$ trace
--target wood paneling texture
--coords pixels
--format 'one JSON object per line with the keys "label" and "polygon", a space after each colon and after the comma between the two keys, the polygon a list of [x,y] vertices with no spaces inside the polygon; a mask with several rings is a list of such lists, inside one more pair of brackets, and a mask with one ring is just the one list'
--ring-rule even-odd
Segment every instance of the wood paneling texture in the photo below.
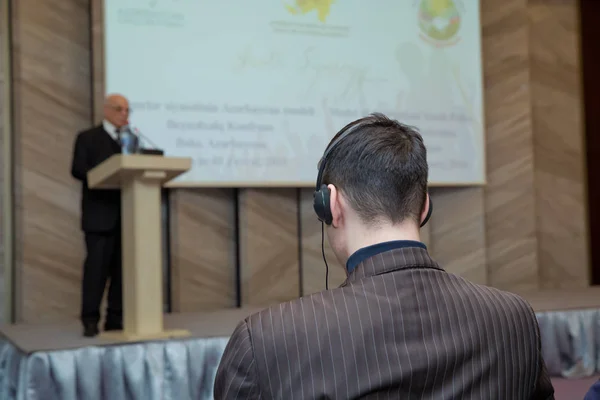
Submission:
{"label": "wood paneling texture", "polygon": [[487,274],[486,255],[485,228],[484,193],[483,188],[434,188],[430,191],[435,210],[429,223],[429,250],[431,255],[449,272],[460,275],[474,282],[486,284],[488,280]]}
{"label": "wood paneling texture", "polygon": [[7,4],[0,4],[0,300],[3,304],[0,307],[0,323],[5,321],[5,313],[7,310],[4,305],[6,301],[6,288],[5,257],[6,236],[5,227],[5,213],[6,196],[11,194],[5,192],[5,164],[7,161],[4,156],[5,152],[5,145],[4,138],[6,133],[7,121],[9,117],[5,94],[9,85],[7,73],[7,65],[10,61],[10,50],[7,45],[8,25],[8,17],[2,13],[7,13],[8,9]]}
{"label": "wood paneling texture", "polygon": [[237,299],[236,285],[237,273],[236,269],[235,202],[232,190],[218,189],[177,189],[172,191],[171,225],[172,299],[174,311],[191,311],[235,307]]}
{"label": "wood paneling texture", "polygon": [[292,299],[300,296],[300,282],[298,232],[298,189],[243,189],[239,195],[239,221],[241,296],[243,306],[261,306]]}
{"label": "wood paneling texture", "polygon": [[92,82],[93,110],[92,109],[94,123],[98,125],[102,121],[104,101],[105,89],[104,62],[105,51],[104,44],[104,13],[103,0],[89,0],[91,4],[90,8],[92,25],[91,27],[92,49],[91,48],[92,60],[91,66],[92,74]]}
{"label": "wood paneling texture", "polygon": [[189,190],[174,190],[171,195],[171,236],[172,300],[173,310],[182,312],[235,307],[237,298],[236,291],[236,231],[234,191],[230,189],[209,189]]}
{"label": "wood paneling texture", "polygon": [[481,13],[486,119],[487,186],[484,190],[484,202],[487,250],[488,283],[499,288],[524,290],[535,289],[539,286],[539,268],[537,249],[534,179],[533,134],[532,130],[529,58],[529,34],[527,4],[526,0],[483,0]]}
{"label": "wood paneling texture", "polygon": [[[500,288],[522,291],[545,286],[584,285],[586,268],[583,193],[583,173],[576,160],[582,154],[576,35],[577,28],[573,2],[530,2],[523,0],[482,0],[483,57],[486,110],[485,117],[488,184],[485,188],[453,188],[432,190],[435,212],[429,225],[421,232],[434,257],[448,270]],[[79,226],[79,185],[68,175],[74,134],[92,124],[92,95],[97,115],[101,110],[103,87],[102,24],[100,0],[93,0],[93,64],[90,59],[90,12],[87,1],[54,0],[38,3],[31,0],[15,0],[15,101],[17,144],[17,197],[20,315],[23,320],[54,319],[78,314],[83,241]],[[229,307],[236,303],[236,265],[238,257],[241,267],[241,296],[243,305],[266,305],[323,289],[325,272],[321,254],[320,225],[312,211],[312,189],[241,189],[238,200],[230,189],[176,189],[171,194],[171,219],[174,310],[184,311]],[[330,287],[344,280],[345,273],[326,245],[330,271]],[[94,93],[90,81],[93,73]]]}
{"label": "wood paneling texture", "polygon": [[69,173],[74,137],[79,130],[89,127],[91,120],[89,8],[86,1],[66,0],[50,0],[42,2],[31,0],[13,0],[13,18],[14,74],[17,187],[16,222],[19,233],[17,257],[19,269],[17,293],[20,303],[17,309],[17,319],[25,321],[49,320],[67,316],[76,316],[79,312],[83,249],[83,239],[79,227],[79,186]]}
{"label": "wood paneling texture", "polygon": [[578,4],[576,0],[559,2],[545,1],[529,5],[531,89],[535,158],[535,171],[538,253],[541,286],[545,288],[562,288],[587,287],[590,275],[587,239],[585,177],[585,153],[582,118],[581,81]]}

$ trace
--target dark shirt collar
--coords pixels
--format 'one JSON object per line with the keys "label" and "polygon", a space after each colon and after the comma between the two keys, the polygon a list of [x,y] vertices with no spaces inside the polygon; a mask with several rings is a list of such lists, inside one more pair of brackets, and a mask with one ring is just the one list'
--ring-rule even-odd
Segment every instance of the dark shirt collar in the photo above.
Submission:
{"label": "dark shirt collar", "polygon": [[403,269],[431,268],[444,271],[429,255],[426,247],[422,242],[401,240],[380,243],[360,249],[350,256],[346,264],[348,271],[348,277],[342,286],[346,286],[363,278],[382,274]]}
{"label": "dark shirt collar", "polygon": [[361,263],[367,259],[381,253],[395,249],[411,247],[417,247],[427,249],[425,245],[421,242],[409,240],[394,240],[396,241],[391,241],[379,243],[359,249],[349,257],[346,264],[346,268],[349,274]]}

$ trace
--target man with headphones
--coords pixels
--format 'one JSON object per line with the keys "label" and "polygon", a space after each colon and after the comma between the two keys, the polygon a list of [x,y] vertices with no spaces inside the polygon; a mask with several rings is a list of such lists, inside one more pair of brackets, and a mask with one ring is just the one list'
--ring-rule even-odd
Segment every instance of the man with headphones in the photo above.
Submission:
{"label": "man with headphones", "polygon": [[315,213],[325,226],[334,253],[347,272],[347,279],[341,286],[272,307],[250,316],[238,324],[223,354],[215,382],[215,399],[351,399],[371,396],[394,399],[553,399],[553,389],[542,359],[539,329],[534,312],[524,300],[516,295],[473,283],[447,272],[431,258],[419,235],[419,228],[427,222],[432,208],[427,189],[428,169],[424,140],[416,130],[380,114],[374,114],[348,124],[334,137],[320,161],[314,200]]}

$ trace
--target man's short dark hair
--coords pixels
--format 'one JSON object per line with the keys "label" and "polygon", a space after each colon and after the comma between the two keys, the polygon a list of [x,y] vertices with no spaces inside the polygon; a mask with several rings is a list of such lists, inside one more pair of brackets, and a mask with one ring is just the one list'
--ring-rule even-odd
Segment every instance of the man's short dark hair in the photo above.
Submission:
{"label": "man's short dark hair", "polygon": [[[428,178],[428,169],[426,149],[421,135],[415,128],[405,125],[382,114],[375,113],[346,125],[345,129],[353,129],[352,133],[342,139],[328,154],[323,174],[322,183],[335,185],[366,224],[375,224],[386,221],[396,225],[410,217],[419,224],[421,213],[425,206]],[[330,145],[337,139],[339,133],[331,140]]]}

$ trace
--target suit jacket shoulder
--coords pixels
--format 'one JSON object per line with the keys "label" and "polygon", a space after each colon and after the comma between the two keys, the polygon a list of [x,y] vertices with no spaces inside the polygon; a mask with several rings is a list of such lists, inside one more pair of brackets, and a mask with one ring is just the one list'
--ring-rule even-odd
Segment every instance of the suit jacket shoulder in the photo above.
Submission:
{"label": "suit jacket shoulder", "polygon": [[[342,332],[347,323],[349,316],[343,301],[353,288],[343,287],[313,294],[273,306],[249,316],[246,320],[255,356],[255,365],[259,383],[263,394],[268,394],[267,398],[318,398],[329,391],[331,383],[338,384],[343,381],[332,381],[330,375],[336,364],[331,352],[335,353],[339,356],[338,350],[350,350],[339,346],[344,340],[352,348],[352,344],[348,339],[349,332]],[[301,393],[305,389],[299,382],[313,382],[315,386]],[[353,302],[347,305],[353,308],[357,306]]]}
{"label": "suit jacket shoulder", "polygon": [[[272,306],[251,315],[246,318],[251,332],[261,332],[274,329],[272,325],[279,325],[282,330],[273,333],[278,334],[285,333],[285,328],[293,329],[295,333],[305,334],[311,332],[320,327],[324,331],[334,329],[338,326],[340,317],[345,318],[345,312],[344,308],[345,298],[353,289],[349,287],[341,287],[319,292],[305,296]],[[320,324],[323,322],[330,322],[325,325]]]}
{"label": "suit jacket shoulder", "polygon": [[78,132],[77,136],[85,138],[97,136],[98,134],[105,133],[104,130],[103,126],[101,124]]}
{"label": "suit jacket shoulder", "polygon": [[464,281],[466,286],[472,286],[468,290],[475,291],[472,287],[476,287],[479,292],[484,294],[485,298],[490,299],[496,299],[495,304],[499,305],[504,311],[513,313],[529,319],[532,323],[537,324],[537,319],[534,311],[530,304],[522,297],[514,293],[505,291],[500,289],[488,286],[475,284],[463,278],[457,278]]}

